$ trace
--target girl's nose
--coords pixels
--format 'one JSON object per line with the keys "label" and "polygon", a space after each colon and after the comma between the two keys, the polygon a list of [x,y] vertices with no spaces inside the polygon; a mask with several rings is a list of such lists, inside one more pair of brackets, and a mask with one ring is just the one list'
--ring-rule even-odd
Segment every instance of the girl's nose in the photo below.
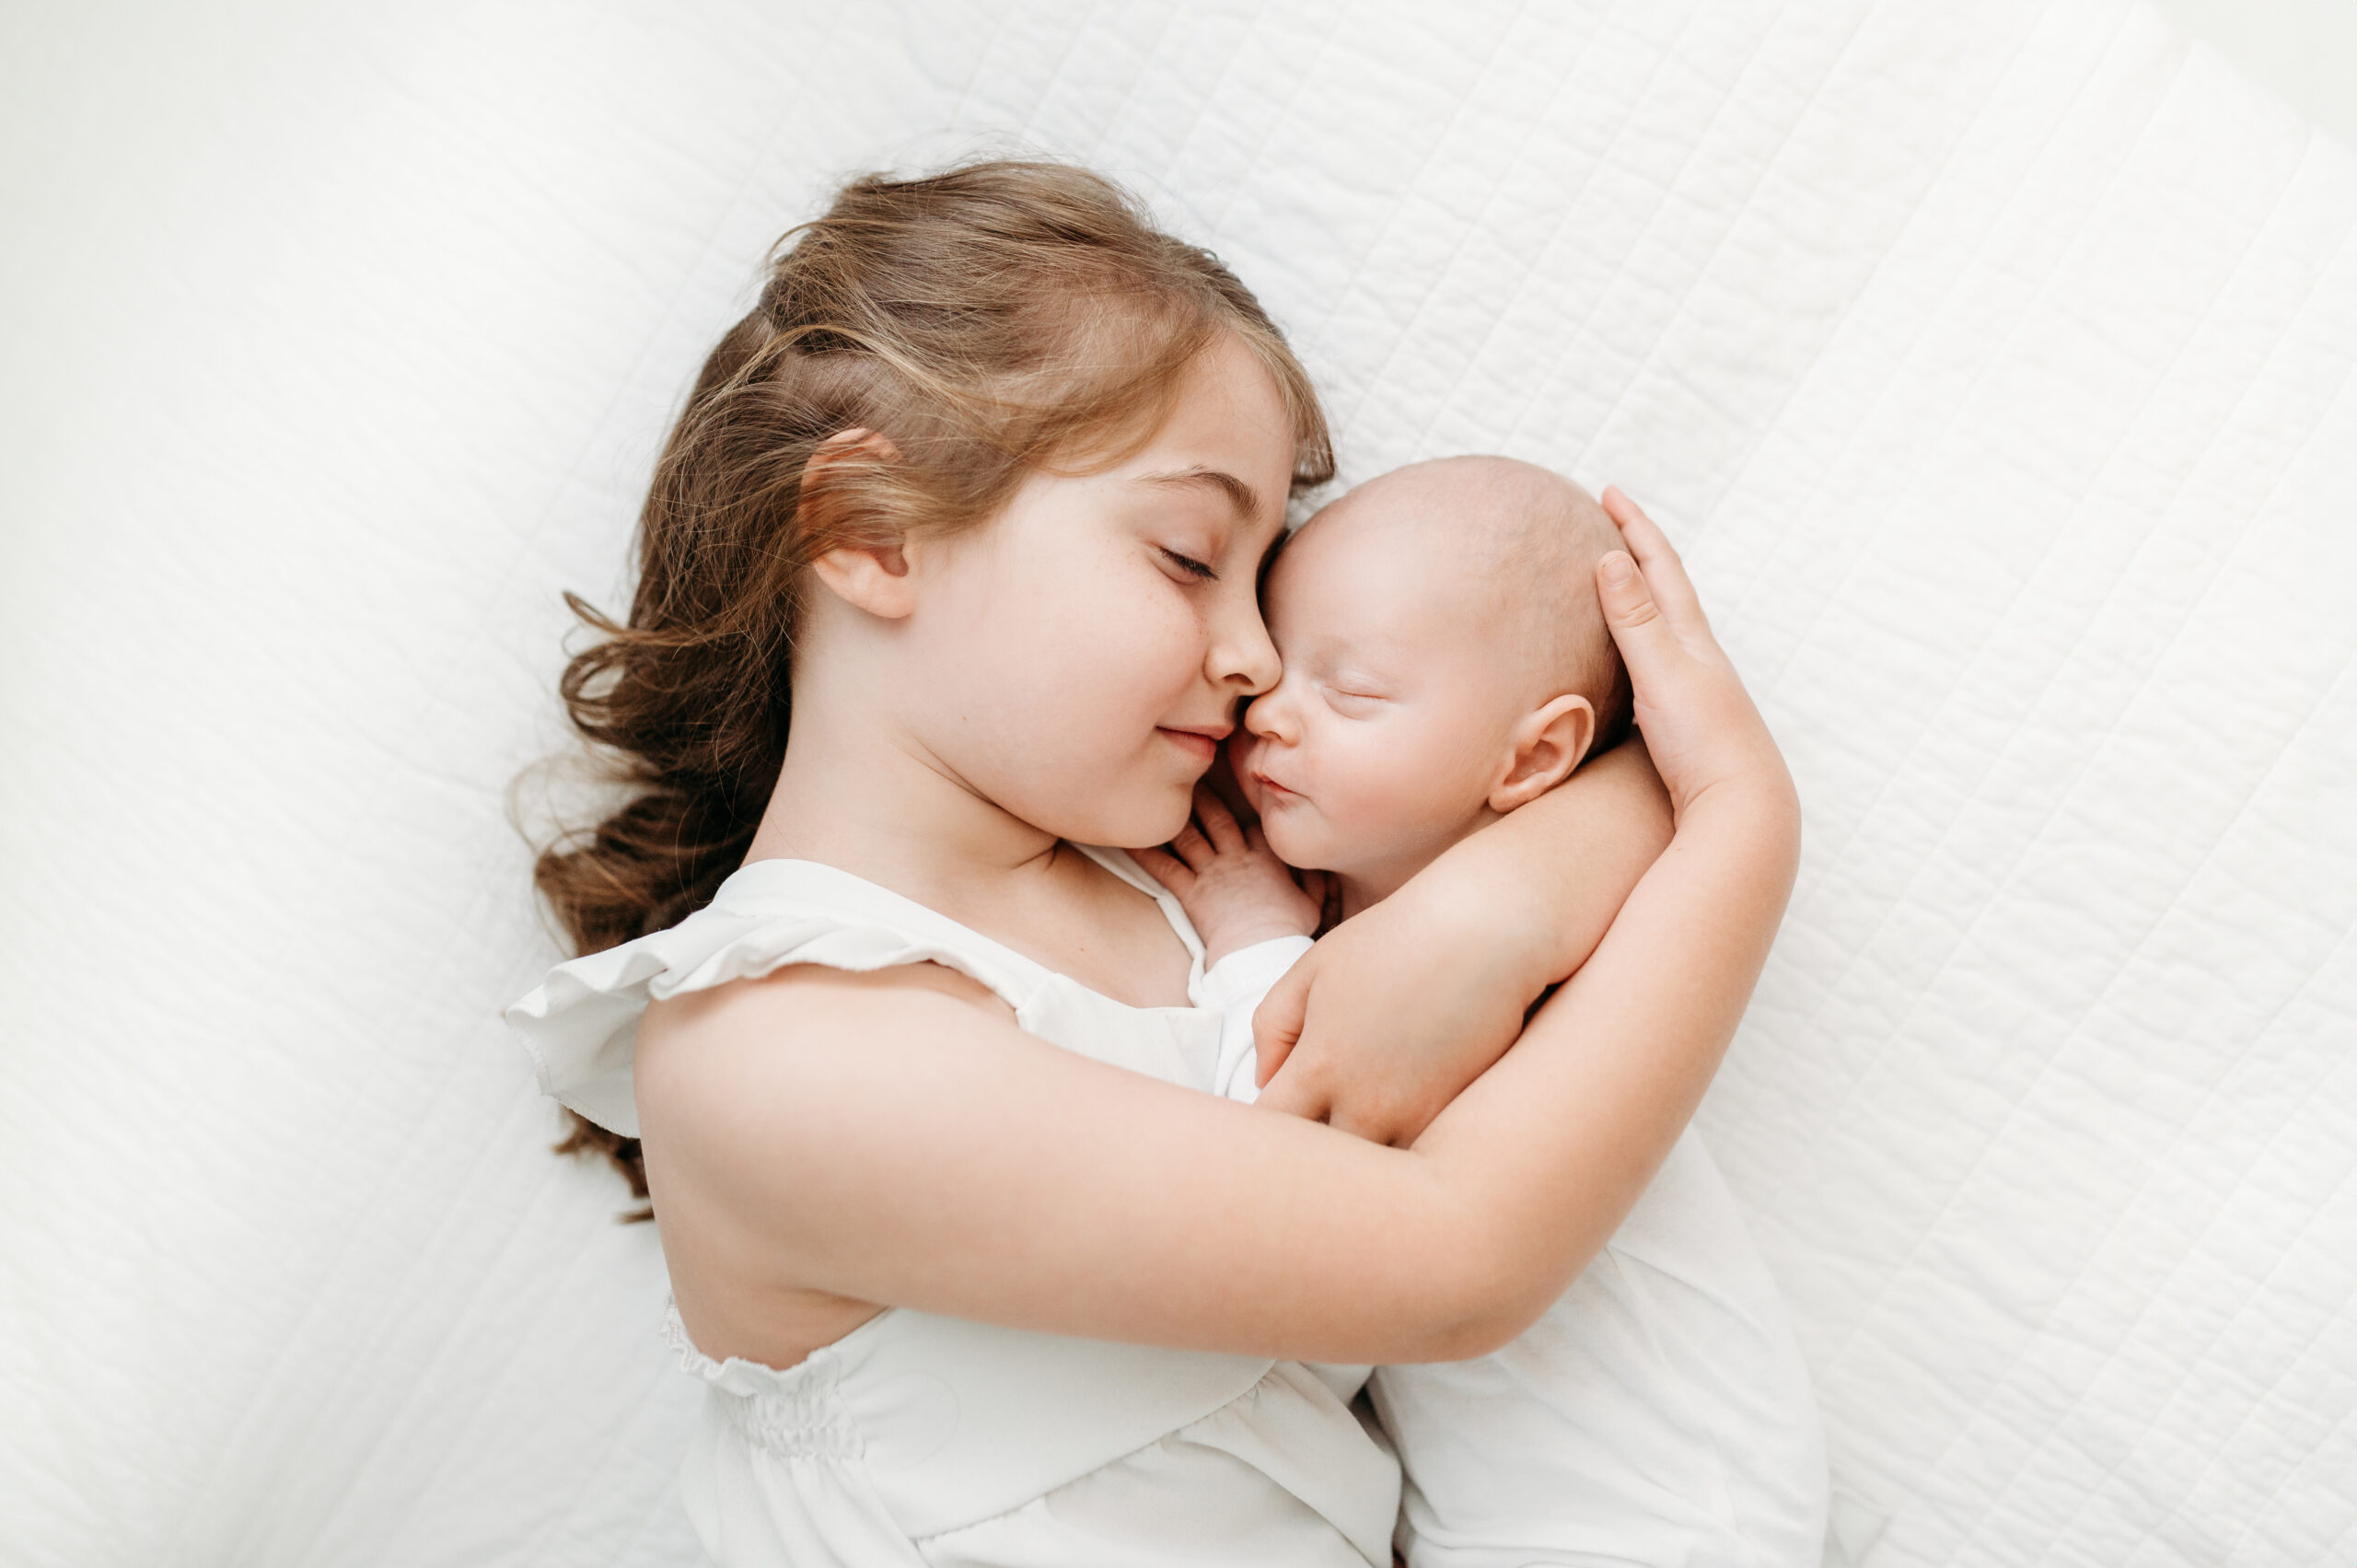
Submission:
{"label": "girl's nose", "polygon": [[1213,639],[1207,673],[1215,684],[1233,688],[1237,695],[1250,697],[1271,691],[1282,677],[1282,664],[1259,610],[1257,598],[1248,593],[1224,615]]}

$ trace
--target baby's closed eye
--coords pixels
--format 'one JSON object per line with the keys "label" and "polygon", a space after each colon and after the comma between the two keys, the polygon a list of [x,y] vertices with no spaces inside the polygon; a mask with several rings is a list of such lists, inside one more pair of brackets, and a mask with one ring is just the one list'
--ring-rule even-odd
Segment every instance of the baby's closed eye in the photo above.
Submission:
{"label": "baby's closed eye", "polygon": [[1349,685],[1328,683],[1321,688],[1329,703],[1344,713],[1368,712],[1387,702],[1388,698],[1379,691],[1354,688]]}

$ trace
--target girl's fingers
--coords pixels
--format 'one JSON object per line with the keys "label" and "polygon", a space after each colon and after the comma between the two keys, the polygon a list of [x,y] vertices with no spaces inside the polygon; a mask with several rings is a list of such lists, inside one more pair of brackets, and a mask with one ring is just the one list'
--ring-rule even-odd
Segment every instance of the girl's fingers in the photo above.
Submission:
{"label": "girl's fingers", "polygon": [[1676,550],[1657,525],[1618,486],[1607,486],[1600,502],[1618,527],[1643,575],[1657,608],[1683,630],[1707,624],[1699,600]]}
{"label": "girl's fingers", "polygon": [[1191,868],[1165,850],[1157,848],[1132,850],[1132,858],[1149,877],[1174,893],[1181,893],[1193,883],[1194,874]]}
{"label": "girl's fingers", "polygon": [[1643,692],[1644,676],[1674,650],[1675,638],[1648,587],[1647,579],[1626,551],[1609,552],[1596,565],[1596,587],[1608,628],[1631,669],[1631,679]]}
{"label": "girl's fingers", "polygon": [[1292,967],[1263,997],[1255,1011],[1252,1023],[1256,1050],[1257,1084],[1265,1089],[1291,1052],[1305,1028],[1311,978],[1319,952],[1315,948]]}
{"label": "girl's fingers", "polygon": [[1196,816],[1213,850],[1225,853],[1238,853],[1246,847],[1246,841],[1234,815],[1212,790],[1199,783],[1196,788],[1194,804]]}
{"label": "girl's fingers", "polygon": [[1331,1107],[1318,1090],[1298,1077],[1285,1077],[1268,1085],[1259,1096],[1256,1102],[1259,1107],[1314,1121],[1326,1121],[1330,1114]]}
{"label": "girl's fingers", "polygon": [[1655,557],[1675,554],[1675,550],[1658,526],[1625,492],[1608,484],[1601,494],[1601,505],[1619,528],[1633,552],[1648,564]]}

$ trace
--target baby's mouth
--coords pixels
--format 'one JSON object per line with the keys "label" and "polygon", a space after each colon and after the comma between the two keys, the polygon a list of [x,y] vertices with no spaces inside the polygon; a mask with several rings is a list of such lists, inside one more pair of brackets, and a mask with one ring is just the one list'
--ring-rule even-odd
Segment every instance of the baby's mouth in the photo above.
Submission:
{"label": "baby's mouth", "polygon": [[1252,769],[1249,775],[1259,787],[1266,791],[1272,799],[1279,800],[1299,798],[1299,793],[1279,783],[1259,769]]}

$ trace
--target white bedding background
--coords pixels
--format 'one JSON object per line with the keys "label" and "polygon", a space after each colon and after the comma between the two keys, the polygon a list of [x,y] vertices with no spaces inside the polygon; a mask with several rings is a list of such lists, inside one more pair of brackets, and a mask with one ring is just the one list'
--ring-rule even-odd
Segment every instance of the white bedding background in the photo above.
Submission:
{"label": "white bedding background", "polygon": [[552,693],[566,586],[615,601],[635,498],[668,408],[748,291],[761,250],[842,174],[1012,137],[1110,169],[1229,259],[1294,333],[1331,401],[1348,478],[1433,453],[1501,449],[1631,488],[1671,528],[1794,765],[1809,811],[1805,870],[1777,956],[1702,1119],[1795,1307],[1836,1446],[1839,1551],[1878,1567],[2357,1562],[2357,160],[2131,3],[1322,4],[458,5],[11,7],[1,22],[0,382],[0,1562],[51,1564],[635,1564],[695,1559],[670,1486],[694,1395],[656,1342],[660,1260],[609,1176],[546,1155],[556,1123],[496,1016],[551,960],[501,791],[559,736]]}

